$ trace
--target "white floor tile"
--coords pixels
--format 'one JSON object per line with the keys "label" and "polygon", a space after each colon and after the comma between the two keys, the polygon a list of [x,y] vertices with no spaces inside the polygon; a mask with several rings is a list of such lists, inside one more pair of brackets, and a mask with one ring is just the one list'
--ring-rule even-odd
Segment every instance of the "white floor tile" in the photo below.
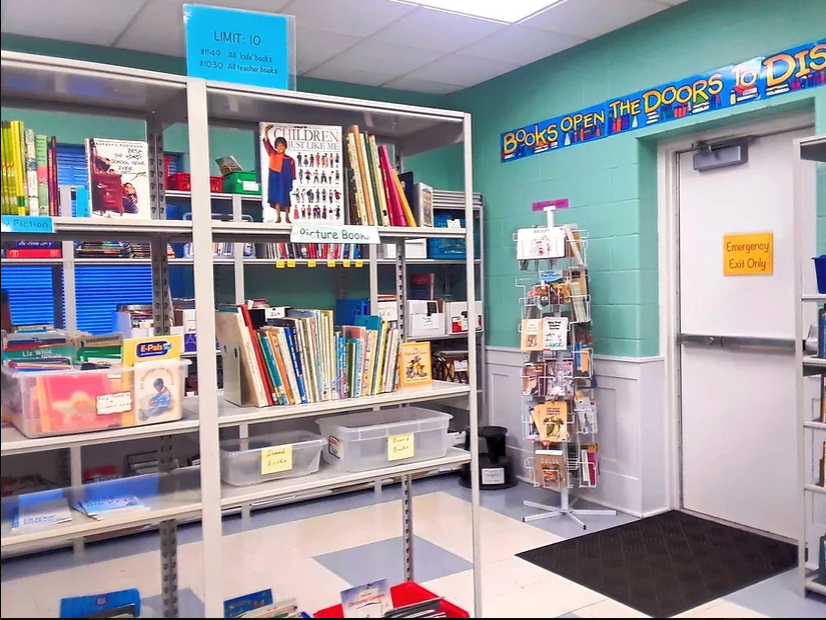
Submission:
{"label": "white floor tile", "polygon": [[574,615],[583,618],[648,618],[649,616],[611,599],[606,599],[585,607],[573,610]]}
{"label": "white floor tile", "polygon": [[543,573],[541,578],[534,584],[525,587],[526,595],[534,597],[542,597],[558,608],[563,609],[563,613],[568,613],[608,599],[603,595],[553,573],[540,569]]}
{"label": "white floor tile", "polygon": [[520,588],[492,597],[483,598],[483,615],[487,618],[552,618],[564,615],[566,611],[550,602],[547,597],[527,592],[525,588]]}
{"label": "white floor tile", "polygon": [[713,606],[707,610],[705,616],[696,616],[694,617],[719,618],[763,618],[770,617],[756,611],[729,601],[723,601],[718,604]]}

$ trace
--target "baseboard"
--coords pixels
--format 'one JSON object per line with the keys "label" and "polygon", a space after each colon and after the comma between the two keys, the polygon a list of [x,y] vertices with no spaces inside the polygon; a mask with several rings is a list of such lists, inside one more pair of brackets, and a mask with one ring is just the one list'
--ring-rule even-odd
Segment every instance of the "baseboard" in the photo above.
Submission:
{"label": "baseboard", "polygon": [[[613,505],[609,502],[597,499],[587,499],[583,497],[581,499],[590,503],[596,505],[609,509],[615,510],[620,513],[626,514],[633,517],[642,518],[648,516],[652,516],[660,513],[654,513],[645,515],[633,512],[623,507]],[[518,474],[517,479],[533,486],[533,480],[524,476],[519,476]],[[551,490],[546,490],[550,493],[558,494],[558,492]],[[668,510],[664,510],[661,512],[665,512]]]}

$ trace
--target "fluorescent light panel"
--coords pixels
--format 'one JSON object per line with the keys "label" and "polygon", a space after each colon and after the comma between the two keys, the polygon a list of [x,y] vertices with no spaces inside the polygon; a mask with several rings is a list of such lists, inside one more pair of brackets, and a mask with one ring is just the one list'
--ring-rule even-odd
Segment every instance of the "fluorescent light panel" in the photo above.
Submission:
{"label": "fluorescent light panel", "polygon": [[401,0],[406,3],[419,5],[445,11],[493,21],[508,23],[515,23],[561,1],[562,0],[411,0]]}

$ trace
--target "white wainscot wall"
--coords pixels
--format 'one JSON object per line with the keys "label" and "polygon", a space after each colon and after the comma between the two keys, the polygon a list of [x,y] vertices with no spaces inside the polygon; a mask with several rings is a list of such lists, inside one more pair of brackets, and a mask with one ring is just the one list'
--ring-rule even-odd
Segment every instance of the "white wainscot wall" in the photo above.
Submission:
{"label": "white wainscot wall", "polygon": [[[669,451],[669,417],[664,407],[664,364],[662,358],[623,358],[594,356],[598,387],[595,392],[598,405],[599,432],[596,438],[600,448],[600,483],[598,488],[572,492],[593,502],[637,516],[649,516],[669,509],[669,482],[671,478]],[[533,445],[523,439],[523,412],[527,407],[527,401],[522,395],[521,373],[525,355],[517,349],[498,347],[487,347],[487,407],[485,424],[505,426],[509,431],[509,451],[517,465],[519,478],[532,482],[532,472],[525,464],[533,452]],[[549,491],[549,502],[557,502]]]}

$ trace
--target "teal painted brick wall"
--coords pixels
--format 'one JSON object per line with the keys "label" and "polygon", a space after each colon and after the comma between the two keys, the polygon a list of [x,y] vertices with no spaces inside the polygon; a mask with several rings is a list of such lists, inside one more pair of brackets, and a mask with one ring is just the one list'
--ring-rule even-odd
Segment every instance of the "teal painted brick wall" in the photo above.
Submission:
{"label": "teal painted brick wall", "polygon": [[[489,345],[518,347],[516,327],[520,316],[515,279],[518,275],[512,235],[517,228],[541,223],[543,217],[530,211],[531,201],[568,196],[572,208],[557,213],[559,223],[577,223],[590,231],[589,262],[592,272],[592,295],[596,350],[602,354],[637,357],[659,354],[658,327],[657,202],[656,159],[657,141],[733,120],[733,113],[725,111],[670,123],[661,130],[645,130],[505,164],[499,161],[499,133],[618,96],[823,37],[826,20],[826,3],[803,0],[693,0],[638,23],[448,97],[449,106],[465,110],[473,115],[474,189],[484,194],[486,206],[485,240],[488,301],[487,340]],[[814,91],[745,107],[736,113],[738,121],[794,110],[816,108],[818,131],[826,131],[826,87]],[[826,172],[820,171],[819,229],[821,242],[826,246]],[[445,180],[461,185],[461,159],[445,155],[449,162],[439,172]]]}

